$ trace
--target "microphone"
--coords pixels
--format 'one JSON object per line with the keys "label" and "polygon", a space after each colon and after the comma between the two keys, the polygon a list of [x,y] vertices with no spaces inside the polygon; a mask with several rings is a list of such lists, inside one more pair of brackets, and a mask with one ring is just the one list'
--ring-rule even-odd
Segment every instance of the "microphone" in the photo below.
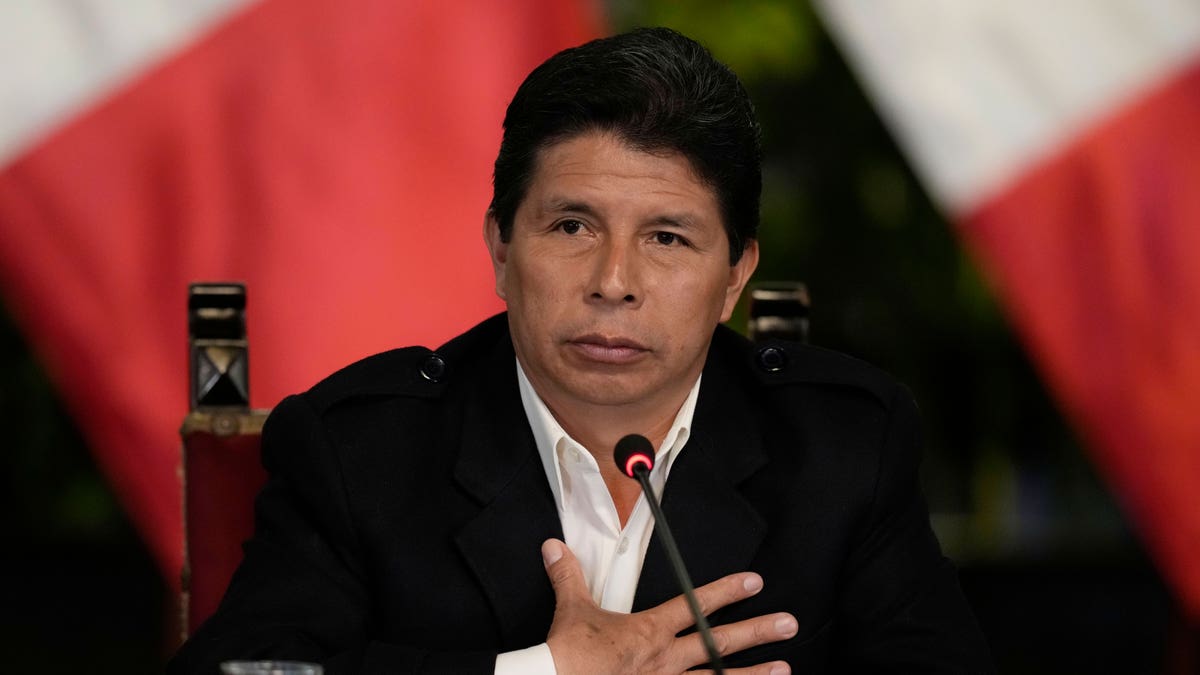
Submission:
{"label": "microphone", "polygon": [[717,675],[724,675],[723,665],[712,636],[711,629],[695,596],[693,586],[658,499],[649,481],[649,474],[654,465],[654,450],[649,440],[638,434],[629,434],[620,439],[614,449],[614,458],[619,469],[626,475],[639,481],[655,520],[655,530],[666,552],[673,571],[689,606],[709,658],[710,666]]}

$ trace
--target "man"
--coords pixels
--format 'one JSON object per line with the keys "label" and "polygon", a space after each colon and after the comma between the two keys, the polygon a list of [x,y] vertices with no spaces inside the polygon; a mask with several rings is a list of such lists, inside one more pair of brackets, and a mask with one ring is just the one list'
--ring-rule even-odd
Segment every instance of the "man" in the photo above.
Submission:
{"label": "man", "polygon": [[180,672],[210,672],[221,659],[284,658],[325,662],[327,672],[679,672],[707,662],[691,619],[659,546],[639,486],[620,473],[610,457],[619,437],[640,432],[657,448],[655,482],[727,665],[755,673],[843,671],[978,672],[990,670],[982,638],[933,535],[918,487],[915,408],[905,390],[863,363],[784,342],[759,349],[718,325],[727,319],[758,261],[759,144],[753,109],[736,76],[691,40],[663,28],[602,39],[556,55],[527,77],[508,108],[484,235],[507,311],[434,351],[401,349],[356,363],[277,407],[264,433],[264,462],[271,476],[256,505],[256,531],[221,606],[171,664]]}

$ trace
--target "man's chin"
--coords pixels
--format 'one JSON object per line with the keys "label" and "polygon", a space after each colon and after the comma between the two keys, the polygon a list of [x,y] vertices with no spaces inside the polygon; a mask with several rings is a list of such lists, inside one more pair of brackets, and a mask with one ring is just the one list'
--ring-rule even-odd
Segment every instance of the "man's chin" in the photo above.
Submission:
{"label": "man's chin", "polygon": [[647,379],[643,377],[625,376],[583,378],[569,387],[570,392],[580,401],[595,406],[616,407],[645,405],[654,399],[660,388],[647,385]]}

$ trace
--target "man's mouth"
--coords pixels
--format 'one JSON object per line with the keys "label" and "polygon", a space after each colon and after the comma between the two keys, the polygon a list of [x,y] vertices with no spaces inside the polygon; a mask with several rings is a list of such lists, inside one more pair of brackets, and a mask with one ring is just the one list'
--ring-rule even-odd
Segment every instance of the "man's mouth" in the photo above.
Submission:
{"label": "man's mouth", "polygon": [[567,345],[580,356],[587,360],[603,364],[622,365],[634,362],[642,358],[651,351],[648,347],[634,340],[621,337],[611,337],[594,334],[589,334],[576,337],[567,341]]}

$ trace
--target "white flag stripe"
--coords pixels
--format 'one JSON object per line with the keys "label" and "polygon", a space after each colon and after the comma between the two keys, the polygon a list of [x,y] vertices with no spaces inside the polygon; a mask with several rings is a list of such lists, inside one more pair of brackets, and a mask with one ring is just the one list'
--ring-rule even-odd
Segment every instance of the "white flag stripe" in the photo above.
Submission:
{"label": "white flag stripe", "polygon": [[819,9],[935,198],[953,213],[960,213],[980,204],[1039,159],[1055,152],[1090,124],[1163,80],[1200,52],[1200,2],[1192,0],[816,0]]}
{"label": "white flag stripe", "polygon": [[0,3],[0,169],[50,132],[173,52],[186,45],[222,19],[254,0],[5,0]]}

